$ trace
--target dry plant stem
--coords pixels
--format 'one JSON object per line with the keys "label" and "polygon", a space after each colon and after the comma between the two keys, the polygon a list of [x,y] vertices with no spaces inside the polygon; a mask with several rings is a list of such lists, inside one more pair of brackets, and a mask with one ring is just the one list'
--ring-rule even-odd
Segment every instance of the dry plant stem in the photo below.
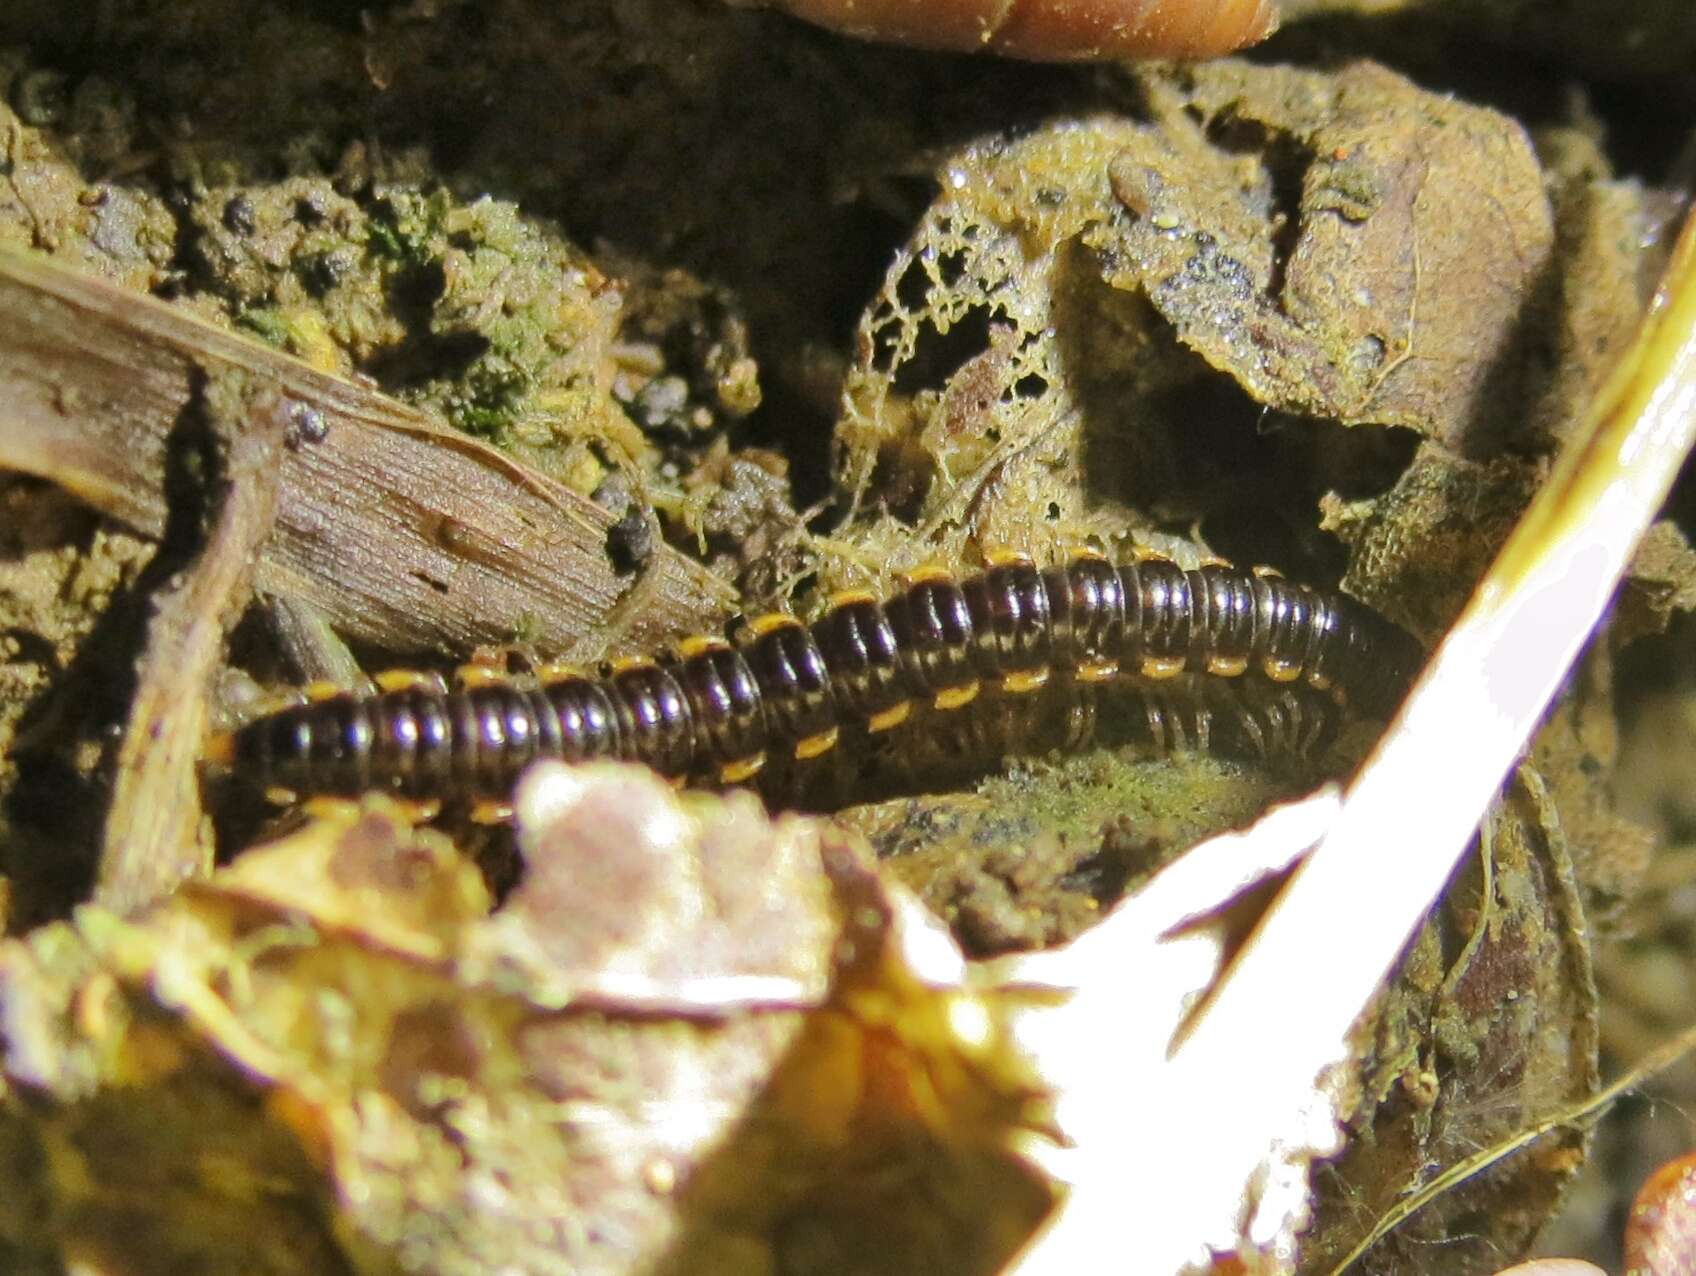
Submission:
{"label": "dry plant stem", "polygon": [[[1071,1190],[1014,1267],[1018,1276],[1061,1276],[1100,1270],[1163,1276],[1202,1263],[1210,1249],[1225,1253],[1237,1244],[1244,1174],[1237,1165],[1176,1181],[1166,1171],[1173,1147],[1210,1144],[1214,1090],[1239,1084],[1267,1043],[1247,1043],[1231,1076],[1204,1078],[1185,1073],[1170,1060],[1170,1043],[1218,975],[1226,946],[1221,907],[1287,873],[1335,818],[1341,795],[1333,785],[1272,810],[1250,829],[1228,832],[1194,847],[1066,948],[1016,958],[1008,964],[1007,983],[1056,990],[1054,1004],[1037,1004],[1017,1023],[1018,1036],[1053,1091],[1054,1120],[1066,1137],[1058,1147],[1032,1146],[1031,1156]],[[1103,1268],[1100,1256],[1122,1246],[1126,1201],[1160,1201],[1160,1208],[1138,1214],[1133,1262]],[[1292,1125],[1287,1113],[1261,1113],[1258,1126],[1287,1133]],[[1264,1138],[1263,1159],[1278,1160]],[[1296,1174],[1305,1169],[1306,1158],[1297,1156]],[[1125,971],[1141,972],[1127,983]]]}
{"label": "dry plant stem", "polygon": [[[1185,1185],[1170,1207],[1138,1221],[1138,1272],[1186,1270],[1234,1247],[1261,1248],[1274,1268],[1293,1262],[1294,1184],[1289,1171],[1334,1148],[1339,1135],[1332,1100],[1317,1079],[1347,1053],[1346,1036],[1448,877],[1479,819],[1602,612],[1642,533],[1664,499],[1696,433],[1696,227],[1683,231],[1660,292],[1632,347],[1596,398],[1551,476],[1307,860],[1159,1069],[1138,1071],[1109,1040],[1078,1065],[1077,1085],[1103,1096],[1086,1118],[1063,1124],[1076,1145],[1067,1156],[1073,1191],[1015,1266],[1019,1276],[1045,1276],[1087,1268],[1122,1243],[1125,1200],[1170,1199],[1173,1182]],[[1123,968],[1108,963],[1081,975],[1074,998],[1053,1012],[1058,1022],[1123,985]],[[1091,934],[1099,946],[1132,915],[1121,910]]]}
{"label": "dry plant stem", "polygon": [[1275,0],[775,0],[777,6],[809,21],[864,38],[956,51],[982,51],[1035,60],[1103,60],[1136,57],[1209,57],[1227,53],[1264,38],[1277,26]]}
{"label": "dry plant stem", "polygon": [[179,881],[207,870],[211,857],[202,837],[197,764],[207,728],[208,690],[221,658],[225,637],[250,600],[253,567],[275,521],[279,462],[293,404],[270,390],[244,396],[241,377],[228,374],[207,401],[233,400],[238,412],[209,411],[226,457],[225,491],[209,538],[194,566],[174,580],[156,601],[118,762],[114,796],[108,814],[95,891],[96,902],[123,914],[167,895]]}
{"label": "dry plant stem", "polygon": [[1534,1123],[1507,1143],[1487,1148],[1449,1168],[1400,1202],[1333,1268],[1328,1276],[1341,1276],[1378,1240],[1429,1203],[1484,1170],[1558,1129],[1589,1126],[1617,1101],[1696,1050],[1696,1027],[1689,1028],[1647,1053],[1627,1071],[1585,1101],[1564,1108]]}
{"label": "dry plant stem", "polygon": [[193,318],[186,313],[30,256],[0,252],[0,466],[44,476],[145,534],[159,534],[166,514],[162,487],[168,434],[191,397],[198,368],[241,370],[272,384],[303,408],[281,466],[276,529],[256,570],[255,589],[305,599],[349,638],[396,650],[462,651],[513,638],[516,628],[545,650],[567,652],[587,634],[599,645],[624,637],[631,646],[651,646],[708,624],[734,602],[726,585],[664,546],[635,579],[616,575],[604,549],[611,516],[587,500],[466,436],[441,429],[404,405]]}
{"label": "dry plant stem", "polygon": [[319,682],[362,693],[368,692],[372,686],[371,680],[355,655],[337,634],[320,609],[305,600],[278,594],[266,603],[271,629],[297,680],[302,685]]}
{"label": "dry plant stem", "polygon": [[[1177,1059],[1207,1076],[1236,1075],[1211,1123],[1219,1137],[1175,1153],[1190,1163],[1202,1157],[1250,1169],[1261,1154],[1259,1112],[1282,1111],[1308,1091],[1320,1069],[1345,1055],[1344,1036],[1441,888],[1483,812],[1606,606],[1640,536],[1662,503],[1696,435],[1696,222],[1685,227],[1663,284],[1636,341],[1594,401],[1572,442],[1351,791],[1335,824],[1228,974],[1212,1007],[1177,1051]],[[1258,1050],[1254,1069],[1238,1068],[1246,1042]]]}

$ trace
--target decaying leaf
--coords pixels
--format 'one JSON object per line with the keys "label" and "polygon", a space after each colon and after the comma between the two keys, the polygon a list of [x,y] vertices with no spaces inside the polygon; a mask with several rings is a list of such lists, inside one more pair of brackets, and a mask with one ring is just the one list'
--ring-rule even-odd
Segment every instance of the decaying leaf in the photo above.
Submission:
{"label": "decaying leaf", "polygon": [[[1525,770],[1486,823],[1475,860],[1469,858],[1430,924],[1416,937],[1397,978],[1381,997],[1361,1063],[1362,1091],[1345,1151],[1319,1175],[1320,1220],[1303,1252],[1304,1271],[1329,1272],[1381,1216],[1428,1177],[1431,1166],[1448,1166],[1589,1095],[1598,1084],[1596,998],[1585,915],[1558,815],[1535,772]],[[1573,1128],[1473,1178],[1405,1223],[1350,1269],[1366,1273],[1402,1271],[1414,1256],[1437,1257],[1447,1271],[1487,1271],[1524,1253],[1583,1157],[1583,1133]],[[1465,1219],[1489,1218],[1488,1227],[1468,1228]]]}
{"label": "decaying leaf", "polygon": [[[131,922],[94,909],[0,953],[5,1105],[0,1140],[21,1175],[6,1195],[33,1208],[0,1212],[0,1242],[13,1254],[169,1272],[190,1260],[228,1266],[259,1231],[258,1271],[409,1270],[447,1272],[737,1271],[826,1264],[878,1237],[873,1270],[992,1271],[1049,1206],[1050,1192],[1014,1148],[1043,1117],[1041,1087],[1009,1046],[997,993],[969,984],[958,951],[909,899],[883,886],[854,840],[800,816],[771,823],[751,797],[682,799],[639,768],[538,769],[518,796],[527,876],[494,913],[477,871],[438,834],[413,828],[382,799],[314,821]],[[154,1213],[141,1234],[132,1225],[138,1191]]]}
{"label": "decaying leaf", "polygon": [[[1141,289],[1189,347],[1234,376],[1258,401],[1280,410],[1356,423],[1406,426],[1458,450],[1479,451],[1515,417],[1517,332],[1549,260],[1554,230],[1536,159],[1524,134],[1498,114],[1426,93],[1380,67],[1362,63],[1331,76],[1287,70],[1252,78],[1202,69],[1180,88],[1147,79],[1158,127],[1137,131],[1111,162],[1112,190],[1126,212],[1090,237],[1107,259],[1104,275],[1115,287]],[[1293,209],[1274,204],[1279,161],[1300,174],[1300,203]],[[1240,149],[1246,145],[1263,158],[1250,167]]]}

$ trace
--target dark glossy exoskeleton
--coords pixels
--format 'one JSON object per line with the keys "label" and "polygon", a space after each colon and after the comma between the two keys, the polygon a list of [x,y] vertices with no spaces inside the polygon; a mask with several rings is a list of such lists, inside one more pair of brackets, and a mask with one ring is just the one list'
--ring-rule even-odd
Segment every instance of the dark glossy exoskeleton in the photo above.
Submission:
{"label": "dark glossy exoskeleton", "polygon": [[[376,696],[333,695],[264,717],[227,737],[220,755],[238,773],[266,787],[301,794],[349,794],[376,788],[422,797],[503,797],[525,765],[539,756],[574,761],[613,756],[642,762],[669,776],[741,783],[755,776],[773,749],[803,764],[836,748],[846,725],[871,735],[892,729],[915,710],[946,716],[991,691],[998,704],[1014,703],[1052,685],[1068,697],[1111,683],[1138,697],[1127,711],[1146,720],[1146,738],[1158,748],[1207,748],[1263,760],[1287,751],[1308,755],[1329,737],[1341,705],[1381,718],[1393,711],[1423,656],[1417,641],[1393,623],[1348,597],[1217,563],[1190,570],[1154,557],[1119,565],[1085,551],[1047,570],[1017,555],[995,555],[984,570],[959,581],[941,568],[923,568],[887,601],[863,592],[841,593],[810,627],[782,612],[756,618],[731,640],[693,638],[668,657],[619,661],[597,675],[543,667],[534,690],[500,682],[451,693],[424,677],[389,675]],[[1222,696],[1209,687],[1235,683],[1259,689]]]}

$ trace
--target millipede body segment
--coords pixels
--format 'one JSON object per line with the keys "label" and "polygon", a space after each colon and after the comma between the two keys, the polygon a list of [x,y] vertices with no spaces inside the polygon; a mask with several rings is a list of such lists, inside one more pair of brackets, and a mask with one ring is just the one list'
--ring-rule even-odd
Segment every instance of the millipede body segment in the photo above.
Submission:
{"label": "millipede body segment", "polygon": [[[617,661],[595,674],[543,667],[533,688],[500,682],[450,692],[426,679],[392,679],[375,695],[338,694],[263,716],[227,737],[222,754],[239,778],[303,796],[385,789],[416,797],[504,798],[524,766],[538,758],[635,760],[669,776],[739,784],[752,778],[775,752],[797,765],[832,751],[846,730],[882,733],[905,721],[915,708],[944,716],[986,695],[1012,704],[1052,685],[1074,698],[1106,684],[1131,688],[1158,744],[1208,747],[1214,736],[1228,751],[1270,754],[1323,731],[1311,688],[1371,717],[1386,717],[1405,691],[1424,654],[1410,634],[1349,597],[1293,583],[1273,574],[1212,563],[1190,571],[1162,558],[1115,564],[1089,551],[1047,570],[1018,555],[996,555],[985,569],[961,580],[939,568],[922,569],[887,600],[859,591],[840,594],[811,625],[787,613],[769,613],[741,626],[733,639],[694,637],[660,658]],[[1161,686],[1206,685],[1221,678],[1260,685],[1245,707],[1220,715],[1217,697],[1156,694]]]}

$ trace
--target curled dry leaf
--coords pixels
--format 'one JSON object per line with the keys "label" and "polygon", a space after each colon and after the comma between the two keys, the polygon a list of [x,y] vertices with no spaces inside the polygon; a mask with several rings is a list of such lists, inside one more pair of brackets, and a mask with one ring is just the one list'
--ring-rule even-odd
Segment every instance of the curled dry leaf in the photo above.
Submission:
{"label": "curled dry leaf", "polygon": [[[968,985],[960,953],[909,898],[885,888],[855,842],[814,820],[768,821],[751,799],[682,798],[640,768],[537,768],[519,798],[528,875],[496,911],[475,868],[438,834],[415,828],[381,799],[309,823],[130,923],[96,909],[0,949],[0,1156],[21,1170],[0,1207],[6,1253],[163,1273],[194,1266],[290,1273],[396,1266],[443,1273],[747,1272],[859,1249],[875,1233],[883,1271],[992,1272],[1051,1205],[1051,1190],[1015,1148],[1046,1120],[1039,1085],[1006,1041],[1002,994]],[[45,1148],[76,1146],[74,1171]],[[137,1195],[148,1200],[149,1226],[134,1226]]]}
{"label": "curled dry leaf", "polygon": [[[1236,379],[1259,402],[1287,412],[1413,428],[1456,447],[1478,447],[1477,426],[1514,420],[1513,383],[1500,365],[1523,358],[1515,336],[1553,248],[1552,219],[1536,157],[1522,128],[1499,113],[1428,92],[1382,67],[1362,62],[1330,75],[1291,69],[1247,76],[1238,68],[1202,69],[1182,86],[1146,76],[1158,124],[1135,133],[1111,163],[1112,187],[1127,215],[1104,222],[1090,239],[1106,257],[1105,277],[1116,287],[1142,290],[1188,346]],[[1301,155],[1299,208],[1279,209],[1262,174],[1245,183],[1242,153],[1223,142],[1252,138],[1271,166],[1281,144]]]}
{"label": "curled dry leaf", "polygon": [[1208,57],[1230,52],[1267,37],[1276,25],[1277,9],[1274,0],[731,0],[735,3],[770,3],[806,20],[858,37],[944,50],[991,52],[1012,57],[1042,60],[1104,60],[1134,57]]}
{"label": "curled dry leaf", "polygon": [[[1234,498],[1290,503],[1289,489],[1197,483],[1190,456],[1207,409],[1244,414],[1240,434],[1221,432],[1217,447],[1250,450],[1255,418],[1239,399],[1229,403],[1190,352],[1231,377],[1256,403],[1281,412],[1418,431],[1450,456],[1488,454],[1506,438],[1535,447],[1566,424],[1549,410],[1524,423],[1523,398],[1546,389],[1525,371],[1546,326],[1563,322],[1562,349],[1608,348],[1635,319],[1635,306],[1578,326],[1544,296],[1551,271],[1600,271],[1602,261],[1557,259],[1554,221],[1542,173],[1521,127],[1504,115],[1422,90],[1389,70],[1361,62],[1333,74],[1223,62],[1172,72],[1134,71],[1151,119],[1104,113],[965,148],[942,166],[938,194],[862,319],[838,440],[839,477],[866,505],[878,500],[914,518],[923,547],[949,557],[963,539],[984,545],[1041,544],[1040,537],[1120,534],[1127,527],[1228,513]],[[1377,430],[1373,439],[1316,435],[1299,457],[1316,500],[1330,484],[1356,486],[1392,440]],[[1411,611],[1402,591],[1377,588],[1373,559],[1357,565],[1351,589]],[[1504,461],[1510,519],[1537,476]],[[1564,383],[1557,396],[1569,411],[1588,386]],[[1615,231],[1630,223],[1625,210],[1611,210]],[[1618,245],[1600,229],[1586,241]]]}

